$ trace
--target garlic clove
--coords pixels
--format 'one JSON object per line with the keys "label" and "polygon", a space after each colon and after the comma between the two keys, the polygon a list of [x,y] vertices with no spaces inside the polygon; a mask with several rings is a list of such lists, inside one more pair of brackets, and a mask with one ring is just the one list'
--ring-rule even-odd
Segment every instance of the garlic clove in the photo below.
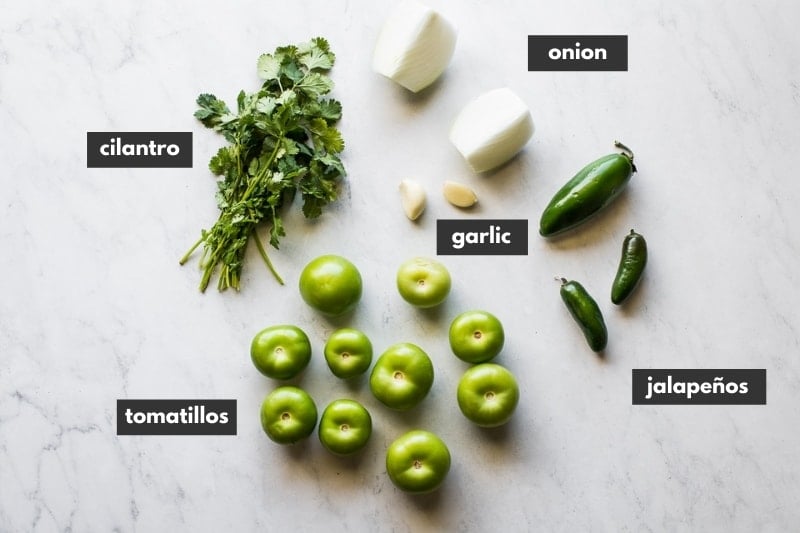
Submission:
{"label": "garlic clove", "polygon": [[466,105],[457,116],[451,128],[449,138],[475,172],[483,172],[497,167],[510,160],[528,143],[534,132],[534,124],[528,107],[514,92],[507,88],[500,88],[484,93]]}
{"label": "garlic clove", "polygon": [[384,23],[376,43],[373,56],[373,70],[393,80],[412,92],[418,92],[433,83],[441,74],[447,66],[454,52],[457,35],[455,27],[439,13],[431,8],[415,0],[406,0],[396,6]]}
{"label": "garlic clove", "polygon": [[445,181],[443,187],[443,193],[446,200],[454,206],[465,208],[474,205],[478,201],[477,196],[473,190],[467,186],[463,184],[451,181]]}
{"label": "garlic clove", "polygon": [[401,198],[402,207],[407,217],[411,220],[416,220],[424,211],[426,204],[426,196],[424,188],[418,182],[404,178],[400,183],[399,189]]}

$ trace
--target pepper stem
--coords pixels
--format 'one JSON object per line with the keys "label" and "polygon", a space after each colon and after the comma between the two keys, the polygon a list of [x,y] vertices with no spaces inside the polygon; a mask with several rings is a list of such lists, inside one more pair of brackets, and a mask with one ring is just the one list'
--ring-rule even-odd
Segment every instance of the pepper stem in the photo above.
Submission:
{"label": "pepper stem", "polygon": [[630,158],[632,162],[634,158],[634,154],[632,150],[624,144],[619,141],[614,140],[614,146],[624,151],[629,158]]}

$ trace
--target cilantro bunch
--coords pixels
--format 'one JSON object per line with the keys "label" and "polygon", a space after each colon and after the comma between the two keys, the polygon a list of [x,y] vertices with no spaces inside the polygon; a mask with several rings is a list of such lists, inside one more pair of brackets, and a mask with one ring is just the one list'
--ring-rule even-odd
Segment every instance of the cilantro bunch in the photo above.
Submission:
{"label": "cilantro bunch", "polygon": [[257,228],[262,225],[269,226],[269,244],[277,249],[285,231],[280,214],[282,207],[291,203],[299,190],[302,198],[302,211],[306,218],[316,218],[321,214],[323,207],[337,198],[337,183],[346,173],[338,154],[344,149],[344,140],[334,125],[341,117],[342,106],[336,99],[322,98],[332,90],[333,83],[326,73],[333,67],[335,56],[324,38],[318,37],[306,43],[279,47],[271,54],[263,54],[258,58],[257,71],[264,83],[257,92],[249,94],[243,91],[238,94],[235,113],[221,100],[212,94],[201,94],[197,99],[198,109],[194,114],[205,126],[219,132],[227,142],[210,160],[209,168],[214,175],[220,176],[216,198],[220,213],[218,220],[209,230],[202,230],[200,238],[180,260],[183,265],[202,244],[200,291],[205,291],[215,273],[219,269],[217,288],[221,291],[231,287],[238,290],[247,245],[251,237],[268,268],[279,282],[284,283],[274,268],[257,233]]}

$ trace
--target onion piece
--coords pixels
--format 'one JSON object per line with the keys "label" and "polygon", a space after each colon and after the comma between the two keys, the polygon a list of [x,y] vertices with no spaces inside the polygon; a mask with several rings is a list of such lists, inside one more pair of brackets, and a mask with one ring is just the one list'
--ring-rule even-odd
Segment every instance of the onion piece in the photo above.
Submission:
{"label": "onion piece", "polygon": [[514,92],[507,88],[500,88],[486,92],[466,105],[456,118],[451,128],[449,138],[475,172],[484,172],[500,166],[510,160],[528,143],[534,132],[534,124],[528,107]]}
{"label": "onion piece", "polygon": [[415,0],[406,0],[396,6],[384,23],[375,46],[372,66],[375,71],[391,79],[407,89],[415,93],[430,85],[440,76],[447,66],[454,52],[457,35],[455,27],[439,13],[431,8]]}

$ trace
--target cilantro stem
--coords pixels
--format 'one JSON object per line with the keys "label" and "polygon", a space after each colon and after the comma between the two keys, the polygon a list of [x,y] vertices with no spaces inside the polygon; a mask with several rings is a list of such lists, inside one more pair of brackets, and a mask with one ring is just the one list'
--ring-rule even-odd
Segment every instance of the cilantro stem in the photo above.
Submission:
{"label": "cilantro stem", "polygon": [[268,268],[276,279],[281,285],[285,284],[283,280],[274,267],[254,227],[253,233],[253,237],[256,244],[258,250],[261,256]]}
{"label": "cilantro stem", "polygon": [[271,167],[284,140],[284,135],[276,138],[276,142],[275,147],[269,157],[267,163],[263,166],[263,170],[259,170],[257,178],[253,179],[239,200],[241,202],[247,200],[266,175],[271,171]]}
{"label": "cilantro stem", "polygon": [[182,265],[186,263],[190,257],[194,252],[205,240],[205,236],[201,236],[201,237],[187,252],[179,261],[179,264]]}
{"label": "cilantro stem", "polygon": [[206,288],[207,288],[214,270],[215,270],[216,264],[217,263],[213,263],[204,269],[199,288],[201,292],[205,292]]}

